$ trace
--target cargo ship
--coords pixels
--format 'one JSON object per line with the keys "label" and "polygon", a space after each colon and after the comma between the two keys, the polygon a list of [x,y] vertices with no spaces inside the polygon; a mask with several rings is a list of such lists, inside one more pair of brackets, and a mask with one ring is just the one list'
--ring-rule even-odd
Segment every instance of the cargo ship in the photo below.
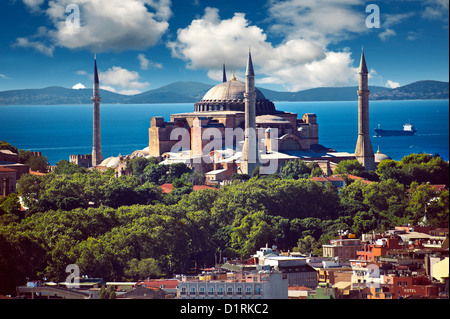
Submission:
{"label": "cargo ship", "polygon": [[377,137],[390,136],[410,136],[414,135],[417,131],[417,129],[411,124],[407,123],[403,125],[403,130],[385,130],[380,128],[380,125],[378,125],[378,128],[374,129]]}

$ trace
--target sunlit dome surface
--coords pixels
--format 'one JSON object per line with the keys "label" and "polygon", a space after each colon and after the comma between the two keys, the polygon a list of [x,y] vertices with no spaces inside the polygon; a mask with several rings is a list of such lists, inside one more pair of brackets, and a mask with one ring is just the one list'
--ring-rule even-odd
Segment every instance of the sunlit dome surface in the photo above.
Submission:
{"label": "sunlit dome surface", "polygon": [[[222,83],[210,89],[205,95],[202,100],[244,100],[245,84],[246,83],[235,80]],[[256,99],[264,100],[265,96],[256,88]]]}
{"label": "sunlit dome surface", "polygon": [[[231,81],[224,82],[217,85],[212,88],[206,93],[202,99],[195,104],[195,111],[198,112],[227,111],[236,111],[245,112],[245,99],[244,95],[245,91],[245,83],[237,80],[233,77]],[[266,99],[262,92],[255,88],[256,96],[256,114],[258,115],[275,113],[276,112],[274,104],[270,100]]]}

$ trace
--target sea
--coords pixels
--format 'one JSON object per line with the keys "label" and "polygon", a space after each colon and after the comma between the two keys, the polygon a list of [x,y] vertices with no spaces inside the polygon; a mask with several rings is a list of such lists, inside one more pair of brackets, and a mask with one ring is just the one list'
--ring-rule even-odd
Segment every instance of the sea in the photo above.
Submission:
{"label": "sea", "polygon": [[[50,165],[54,165],[61,159],[69,160],[70,154],[90,154],[92,150],[92,104],[85,105],[22,105],[0,106],[0,141],[5,141],[20,149],[40,152],[47,157]],[[404,100],[400,101],[370,101],[370,114],[371,140],[374,152],[380,151],[395,160],[401,160],[404,156],[415,153],[439,154],[444,160],[449,161],[449,100]],[[163,116],[166,121],[170,120],[170,114],[192,112],[194,108],[193,102],[181,104],[101,104],[101,129],[102,149],[104,158],[130,154],[134,151],[143,149],[148,146],[148,130],[152,116]],[[276,110],[298,113],[299,118],[305,113],[316,113],[319,126],[319,144],[332,148],[338,151],[354,153],[358,130],[358,108],[357,101],[341,101],[339,102],[275,102]],[[403,129],[403,123],[412,123],[418,130],[414,136],[375,137],[374,128],[379,127],[386,129]]]}

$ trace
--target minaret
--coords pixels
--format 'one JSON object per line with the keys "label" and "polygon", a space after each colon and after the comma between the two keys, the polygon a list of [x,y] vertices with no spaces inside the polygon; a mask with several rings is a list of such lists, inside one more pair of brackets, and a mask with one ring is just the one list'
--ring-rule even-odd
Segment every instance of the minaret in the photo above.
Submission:
{"label": "minaret", "polygon": [[246,76],[245,91],[244,95],[245,101],[245,125],[244,142],[240,166],[242,173],[245,174],[252,175],[253,171],[258,165],[258,148],[256,130],[256,104],[255,77],[250,49],[247,63]]}
{"label": "minaret", "polygon": [[101,138],[100,115],[100,104],[101,98],[99,94],[99,81],[97,68],[96,57],[94,63],[94,74],[93,93],[93,97],[91,98],[93,102],[93,139],[92,162],[92,166],[97,166],[103,161],[103,157],[101,147]]}
{"label": "minaret", "polygon": [[223,64],[223,82],[227,82],[226,70],[225,65],[225,61]]}
{"label": "minaret", "polygon": [[370,92],[368,89],[368,71],[365,59],[364,53],[362,50],[360,65],[359,79],[358,102],[358,138],[355,151],[356,159],[365,167],[366,171],[373,170],[375,169],[375,164],[374,155],[369,132],[369,96]]}

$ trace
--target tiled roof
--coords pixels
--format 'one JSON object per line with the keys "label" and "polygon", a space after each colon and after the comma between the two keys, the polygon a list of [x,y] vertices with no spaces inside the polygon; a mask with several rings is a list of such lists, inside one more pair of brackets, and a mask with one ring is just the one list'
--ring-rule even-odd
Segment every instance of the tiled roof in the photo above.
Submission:
{"label": "tiled roof", "polygon": [[140,286],[151,289],[160,288],[170,289],[174,289],[178,286],[179,280],[171,279],[173,280],[155,280],[141,281],[136,284]]}

